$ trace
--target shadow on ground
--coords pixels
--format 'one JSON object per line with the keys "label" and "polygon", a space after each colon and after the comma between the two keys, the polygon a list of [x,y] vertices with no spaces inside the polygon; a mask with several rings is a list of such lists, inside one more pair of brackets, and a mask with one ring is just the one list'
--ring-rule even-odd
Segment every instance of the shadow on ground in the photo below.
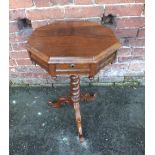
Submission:
{"label": "shadow on ground", "polygon": [[144,87],[82,87],[82,91],[97,91],[98,95],[96,101],[88,103],[81,102],[81,111],[84,136],[85,136],[85,142],[81,144],[79,143],[77,135],[74,115],[74,111],[71,106],[66,105],[60,109],[53,109],[47,106],[47,101],[49,98],[54,99],[58,96],[69,94],[69,88],[65,87],[52,88],[46,87],[35,87],[25,88],[15,87],[10,89],[10,155],[144,155],[145,128],[144,127]]}

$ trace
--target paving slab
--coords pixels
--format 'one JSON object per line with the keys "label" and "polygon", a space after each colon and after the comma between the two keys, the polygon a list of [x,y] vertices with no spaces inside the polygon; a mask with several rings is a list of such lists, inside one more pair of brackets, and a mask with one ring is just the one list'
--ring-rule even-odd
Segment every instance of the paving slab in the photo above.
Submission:
{"label": "paving slab", "polygon": [[112,87],[107,86],[103,87],[97,86],[86,87],[82,86],[81,91],[88,91],[97,92],[97,99],[89,103],[81,102],[81,108],[82,122],[85,141],[81,144],[78,139],[74,115],[74,111],[72,107],[68,105],[64,105],[61,109],[53,109],[47,105],[47,99],[55,99],[59,96],[69,94],[69,87],[59,87],[55,88],[49,87],[10,87],[10,155],[144,155],[145,147],[145,95],[145,90],[144,86],[133,87],[123,86],[110,86]]}

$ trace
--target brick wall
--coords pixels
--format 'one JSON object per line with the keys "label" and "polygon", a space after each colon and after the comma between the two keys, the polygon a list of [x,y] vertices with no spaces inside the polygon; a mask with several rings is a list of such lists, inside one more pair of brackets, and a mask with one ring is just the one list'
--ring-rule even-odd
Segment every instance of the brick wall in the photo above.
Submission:
{"label": "brick wall", "polygon": [[[30,60],[27,52],[24,47],[28,37],[34,29],[43,25],[46,25],[54,21],[59,20],[88,20],[97,22],[101,22],[103,16],[113,15],[114,18],[113,23],[109,24],[107,22],[107,26],[109,26],[114,30],[122,45],[122,47],[118,50],[117,57],[115,61],[112,65],[109,65],[100,71],[95,77],[94,82],[98,83],[124,82],[123,81],[137,80],[143,83],[144,75],[144,67],[145,39],[145,25],[144,6],[145,8],[144,0],[56,0],[10,0],[10,11],[9,9],[10,17],[10,47],[10,80],[12,83],[21,84],[25,83],[28,84],[43,84],[43,85],[55,83],[65,83],[69,82],[67,77],[59,77],[57,81],[52,80],[50,76],[41,67],[33,65]],[[30,20],[33,28],[25,28],[21,29],[18,25],[18,20],[25,18]],[[82,77],[82,82],[89,82],[86,77]]]}

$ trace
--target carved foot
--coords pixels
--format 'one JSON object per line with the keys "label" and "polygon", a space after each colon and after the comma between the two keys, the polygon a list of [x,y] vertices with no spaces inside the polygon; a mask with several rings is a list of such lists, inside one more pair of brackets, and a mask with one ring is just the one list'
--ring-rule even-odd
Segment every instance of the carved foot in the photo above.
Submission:
{"label": "carved foot", "polygon": [[92,101],[96,99],[96,93],[84,93],[86,94],[81,94],[80,96],[80,100],[85,101],[85,102]]}
{"label": "carved foot", "polygon": [[75,116],[77,128],[80,142],[83,142],[84,140],[82,129],[81,120],[80,107],[80,106],[78,102],[77,103],[73,103],[75,112]]}
{"label": "carved foot", "polygon": [[54,108],[59,108],[65,104],[72,104],[71,101],[70,97],[65,97],[67,96],[58,98],[58,100],[54,102],[53,103],[50,99],[48,102],[48,105],[53,107]]}

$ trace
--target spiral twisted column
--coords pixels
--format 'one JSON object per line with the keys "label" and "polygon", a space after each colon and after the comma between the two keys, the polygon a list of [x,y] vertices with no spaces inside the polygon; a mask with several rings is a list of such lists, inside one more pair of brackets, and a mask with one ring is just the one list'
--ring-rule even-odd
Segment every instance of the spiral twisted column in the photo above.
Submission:
{"label": "spiral twisted column", "polygon": [[70,83],[71,81],[70,86],[70,91],[71,101],[72,101],[75,112],[75,116],[76,122],[77,127],[80,141],[82,142],[84,140],[82,130],[81,120],[80,107],[79,100],[80,102],[80,79],[79,75],[71,75],[70,78]]}

